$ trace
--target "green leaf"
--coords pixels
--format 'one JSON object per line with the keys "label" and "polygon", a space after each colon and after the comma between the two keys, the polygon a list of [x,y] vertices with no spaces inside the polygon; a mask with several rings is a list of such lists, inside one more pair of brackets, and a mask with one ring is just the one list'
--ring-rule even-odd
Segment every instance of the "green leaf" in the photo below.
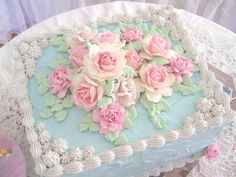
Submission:
{"label": "green leaf", "polygon": [[106,83],[108,92],[107,95],[110,96],[112,95],[114,89],[115,81],[116,80],[107,80]]}
{"label": "green leaf", "polygon": [[118,137],[114,142],[115,145],[124,145],[128,143],[128,140],[126,136],[122,133],[120,133]]}
{"label": "green leaf", "polygon": [[62,111],[64,107],[63,106],[62,104],[55,104],[57,105],[53,105],[51,109],[52,112],[58,112]]}
{"label": "green leaf", "polygon": [[192,80],[190,79],[192,78],[187,75],[184,75],[183,78],[183,84],[187,86],[192,86],[193,84]]}
{"label": "green leaf", "polygon": [[59,66],[64,66],[70,68],[72,67],[72,65],[69,59],[65,59],[63,56],[59,55],[56,59],[50,62],[49,62],[47,66],[48,66],[52,69],[54,69],[58,67]]}
{"label": "green leaf", "polygon": [[161,129],[165,127],[166,125],[166,119],[161,117],[155,116],[157,117],[152,117],[151,120],[153,124],[157,129]]}
{"label": "green leaf", "polygon": [[133,122],[130,118],[126,118],[125,121],[125,128],[133,128],[134,127],[134,123]]}
{"label": "green leaf", "polygon": [[195,85],[188,86],[186,85],[181,84],[177,82],[175,82],[172,86],[173,90],[176,91],[185,96],[190,95],[192,95],[196,93],[200,90],[199,87],[198,87]]}
{"label": "green leaf", "polygon": [[73,102],[72,95],[68,95],[62,100],[62,104],[64,108],[71,108],[73,106]]}
{"label": "green leaf", "polygon": [[35,77],[39,86],[38,87],[37,91],[41,94],[43,94],[47,92],[51,86],[48,80],[48,76],[44,73],[37,73],[36,72]]}
{"label": "green leaf", "polygon": [[121,22],[118,23],[118,27],[121,31],[125,31],[126,28],[128,28],[128,24]]}
{"label": "green leaf", "polygon": [[66,51],[70,48],[69,47],[64,41],[63,43],[61,43],[58,49],[59,51],[64,52],[68,52]]}
{"label": "green leaf", "polygon": [[125,45],[127,46],[123,47],[126,49],[130,49],[130,48],[135,50],[138,51],[142,50],[143,48],[143,44],[144,46],[143,42],[137,41],[139,42],[131,42]]}
{"label": "green leaf", "polygon": [[68,113],[67,111],[63,110],[64,111],[57,112],[55,113],[55,117],[58,122],[63,121],[66,117]]}
{"label": "green leaf", "polygon": [[181,44],[180,42],[173,42],[173,43],[172,47],[175,52],[180,55],[183,55],[185,50],[184,49]]}
{"label": "green leaf", "polygon": [[54,96],[50,96],[48,99],[48,100],[45,101],[45,106],[53,106],[61,103],[61,101],[58,97]]}
{"label": "green leaf", "polygon": [[53,115],[50,108],[44,108],[44,109],[40,114],[41,117],[44,118],[48,118],[52,116],[53,116]]}
{"label": "green leaf", "polygon": [[136,109],[135,106],[132,106],[126,109],[126,119],[133,119],[137,117],[137,113],[138,114]]}
{"label": "green leaf", "polygon": [[161,28],[158,28],[158,32],[162,37],[167,38],[169,37],[169,34],[171,30],[171,28],[167,26],[165,26]]}
{"label": "green leaf", "polygon": [[163,58],[159,57],[154,57],[156,58],[152,59],[150,63],[154,64],[158,66],[162,66],[167,63],[165,61]]}
{"label": "green leaf", "polygon": [[125,65],[125,67],[123,69],[123,76],[125,76],[127,78],[136,76],[136,74],[135,70],[131,67],[127,65]]}
{"label": "green leaf", "polygon": [[197,55],[197,53],[195,52],[188,52],[188,50],[185,54],[185,56],[193,61],[196,61]]}
{"label": "green leaf", "polygon": [[158,33],[159,32],[158,28],[156,24],[154,24],[150,27],[149,32],[149,34],[153,35]]}
{"label": "green leaf", "polygon": [[98,101],[97,106],[98,108],[102,108],[106,106],[107,105],[111,104],[113,100],[111,99],[113,98],[106,96],[104,96]]}
{"label": "green leaf", "polygon": [[109,133],[104,136],[104,138],[110,142],[114,142],[118,137],[119,136],[119,132],[112,132],[114,133]]}
{"label": "green leaf", "polygon": [[146,24],[144,23],[139,23],[138,25],[137,23],[137,27],[141,32],[142,30],[143,35],[147,35],[149,32],[149,30]]}
{"label": "green leaf", "polygon": [[200,69],[198,65],[196,63],[194,66],[193,72],[197,72],[201,70]]}
{"label": "green leaf", "polygon": [[97,29],[97,23],[94,21],[90,23],[89,26],[93,29]]}
{"label": "green leaf", "polygon": [[192,157],[194,160],[197,160],[204,156],[204,155],[203,151],[201,151],[199,152],[194,154]]}
{"label": "green leaf", "polygon": [[148,110],[148,109],[152,108],[154,103],[149,101],[147,98],[145,93],[142,93],[140,97],[140,100],[139,100],[143,107]]}
{"label": "green leaf", "polygon": [[99,124],[95,122],[92,120],[92,116],[91,113],[87,113],[84,118],[80,123],[80,129],[81,133],[83,131],[87,131],[85,130],[89,131],[94,132],[98,131],[99,127]]}
{"label": "green leaf", "polygon": [[63,36],[59,35],[61,36],[56,36],[52,37],[52,44],[56,46],[62,45],[60,44],[64,42],[64,40]]}
{"label": "green leaf", "polygon": [[161,111],[170,111],[171,107],[169,103],[164,99],[163,98],[156,104],[160,105],[161,109]]}
{"label": "green leaf", "polygon": [[118,35],[122,34],[121,33],[121,30],[118,28],[116,28],[113,32]]}

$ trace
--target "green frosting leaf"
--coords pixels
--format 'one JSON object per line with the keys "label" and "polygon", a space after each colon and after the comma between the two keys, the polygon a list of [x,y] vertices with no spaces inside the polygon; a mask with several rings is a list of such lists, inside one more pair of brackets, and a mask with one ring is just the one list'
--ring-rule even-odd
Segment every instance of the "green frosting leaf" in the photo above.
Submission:
{"label": "green frosting leaf", "polygon": [[126,23],[120,22],[118,23],[118,27],[121,31],[125,31],[126,28],[128,28],[128,24]]}
{"label": "green frosting leaf", "polygon": [[58,47],[58,50],[62,52],[68,52],[66,51],[70,48],[69,47],[65,41],[66,35],[58,35],[53,37],[52,38],[52,44],[57,47]]}
{"label": "green frosting leaf", "polygon": [[52,37],[52,44],[56,46],[60,46],[64,41],[64,37],[61,35],[57,36]]}
{"label": "green frosting leaf", "polygon": [[111,99],[113,98],[106,96],[104,96],[98,101],[97,106],[98,108],[102,108],[109,104],[111,104],[113,100]]}
{"label": "green frosting leaf", "polygon": [[107,80],[106,83],[108,92],[107,95],[110,96],[112,95],[114,88],[115,84],[115,80]]}
{"label": "green frosting leaf", "polygon": [[128,143],[128,139],[127,138],[123,133],[119,132],[115,132],[107,134],[103,137],[106,139],[106,140],[112,143],[113,143],[118,146],[119,145],[123,145]]}
{"label": "green frosting leaf", "polygon": [[198,65],[196,63],[194,66],[193,72],[197,72],[201,70],[200,69]]}
{"label": "green frosting leaf", "polygon": [[37,73],[36,72],[35,77],[39,86],[38,87],[37,91],[41,94],[43,94],[47,92],[51,86],[48,80],[48,76],[44,73]]}
{"label": "green frosting leaf", "polygon": [[186,51],[185,56],[193,61],[196,61],[197,55],[197,53],[195,52],[187,52]]}
{"label": "green frosting leaf", "polygon": [[149,30],[146,24],[144,23],[138,23],[137,26],[137,30],[138,28],[141,32],[142,30],[143,35],[145,35],[146,36],[149,32]]}
{"label": "green frosting leaf", "polygon": [[152,122],[156,128],[163,128],[166,124],[166,119],[159,116],[161,111],[168,111],[170,110],[170,106],[168,102],[164,99],[163,98],[157,103],[150,102],[147,98],[144,92],[140,97],[140,102],[147,111],[149,115],[149,117]]}
{"label": "green frosting leaf", "polygon": [[199,152],[194,154],[192,157],[194,160],[197,160],[204,156],[204,152],[202,151]]}
{"label": "green frosting leaf", "polygon": [[157,34],[159,32],[158,28],[156,24],[152,24],[152,26],[150,28],[148,33],[151,35]]}
{"label": "green frosting leaf", "polygon": [[59,66],[64,66],[70,68],[72,67],[72,65],[69,59],[66,59],[62,56],[60,55],[56,57],[58,58],[48,63],[48,66],[52,69],[54,69],[58,67]]}
{"label": "green frosting leaf", "polygon": [[61,110],[63,111],[57,112],[55,113],[55,117],[58,122],[63,121],[66,117],[68,113],[66,110]]}
{"label": "green frosting leaf", "polygon": [[160,57],[154,57],[156,58],[152,59],[150,63],[154,64],[158,66],[162,66],[166,63],[164,59]]}
{"label": "green frosting leaf", "polygon": [[158,32],[161,36],[165,38],[169,38],[169,34],[171,30],[171,28],[167,26],[165,26],[161,28],[158,28]]}
{"label": "green frosting leaf", "polygon": [[137,113],[138,114],[136,109],[135,106],[132,106],[126,109],[126,119],[133,119],[137,117]]}
{"label": "green frosting leaf", "polygon": [[119,145],[124,145],[128,143],[128,140],[126,136],[122,133],[120,133],[118,137],[114,142],[114,144],[118,146]]}
{"label": "green frosting leaf", "polygon": [[90,23],[89,26],[93,29],[97,29],[97,23],[94,21]]}
{"label": "green frosting leaf", "polygon": [[124,48],[127,49],[131,48],[137,51],[139,51],[143,49],[143,44],[144,46],[143,42],[139,42],[141,41],[137,42],[131,42],[127,44],[126,45]]}
{"label": "green frosting leaf", "polygon": [[119,27],[117,28],[113,31],[113,32],[118,35],[122,34],[121,33],[121,31]]}
{"label": "green frosting leaf", "polygon": [[125,65],[123,69],[123,76],[125,76],[127,78],[136,76],[136,74],[135,70],[131,67],[127,65]]}
{"label": "green frosting leaf", "polygon": [[71,95],[67,95],[62,101],[62,104],[63,108],[71,108],[73,105],[73,100]]}
{"label": "green frosting leaf", "polygon": [[192,86],[193,84],[192,80],[191,79],[188,75],[184,75],[183,77],[183,81],[184,85],[188,86]]}
{"label": "green frosting leaf", "polygon": [[119,136],[119,132],[115,132],[107,134],[103,137],[110,142],[114,142],[118,137]]}
{"label": "green frosting leaf", "polygon": [[68,110],[67,112],[66,108],[71,108],[73,105],[72,97],[71,95],[67,95],[64,99],[60,99],[55,96],[50,96],[47,101],[46,101],[44,106],[45,106],[44,110],[40,113],[40,116],[43,118],[47,118],[52,117],[54,116],[56,120],[60,122],[60,121],[64,120],[67,116],[68,114]]}
{"label": "green frosting leaf", "polygon": [[153,124],[157,129],[161,129],[165,127],[166,125],[166,119],[162,117],[157,116],[155,117],[151,117],[151,120]]}
{"label": "green frosting leaf", "polygon": [[50,108],[44,108],[44,109],[40,114],[41,117],[44,118],[48,118],[54,115],[52,114],[54,113],[52,113]]}
{"label": "green frosting leaf", "polygon": [[184,49],[182,46],[180,42],[173,42],[172,45],[173,50],[178,54],[181,55],[183,55],[185,50]]}
{"label": "green frosting leaf", "polygon": [[125,128],[133,128],[134,127],[134,123],[133,122],[130,118],[126,118],[125,121]]}
{"label": "green frosting leaf", "polygon": [[175,82],[172,86],[173,90],[180,93],[181,94],[185,96],[190,95],[192,95],[196,93],[200,90],[198,86],[197,88],[197,86],[192,84],[193,85],[187,86],[189,85],[184,85],[177,82]]}
{"label": "green frosting leaf", "polygon": [[84,119],[81,121],[80,126],[80,130],[81,132],[86,131],[88,131],[95,132],[99,130],[99,124],[95,122],[92,120],[92,116],[91,113],[87,113]]}

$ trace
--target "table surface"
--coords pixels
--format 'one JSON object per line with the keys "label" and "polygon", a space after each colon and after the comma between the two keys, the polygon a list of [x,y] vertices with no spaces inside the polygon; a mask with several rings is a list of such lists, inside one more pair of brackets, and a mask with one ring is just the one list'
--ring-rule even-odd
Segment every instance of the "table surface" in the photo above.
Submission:
{"label": "table surface", "polygon": [[[32,27],[16,37],[0,49],[0,77],[1,81],[0,88],[0,97],[3,100],[0,104],[0,128],[1,132],[12,136],[18,143],[21,147],[25,155],[28,169],[28,176],[34,176],[32,159],[29,152],[29,147],[26,141],[23,127],[20,122],[22,117],[18,111],[18,106],[16,102],[13,98],[6,94],[9,90],[12,78],[10,74],[14,72],[12,63],[13,61],[14,53],[12,52],[14,45],[27,38],[36,37],[41,34],[55,31],[64,26],[67,27],[71,27],[77,25],[81,25],[91,20],[95,20],[100,17],[109,17],[115,14],[127,14],[127,16],[134,16],[136,9],[145,9],[151,6],[154,7],[158,5],[152,4],[129,2],[114,2],[87,7],[74,10],[58,15],[42,22]],[[193,42],[201,58],[206,60],[225,72],[236,78],[236,35],[230,31],[208,20],[182,10],[178,10],[179,15],[189,29],[193,36]],[[217,162],[213,165],[217,166]],[[208,165],[205,162],[204,165]]]}

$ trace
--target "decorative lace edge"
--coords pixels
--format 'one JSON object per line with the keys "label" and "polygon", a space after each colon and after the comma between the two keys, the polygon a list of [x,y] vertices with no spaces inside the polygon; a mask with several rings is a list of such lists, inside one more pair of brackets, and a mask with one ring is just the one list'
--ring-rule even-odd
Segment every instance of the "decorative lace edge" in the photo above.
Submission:
{"label": "decorative lace edge", "polygon": [[[36,168],[36,172],[41,175],[48,176],[59,176],[63,174],[80,173],[80,172],[99,167],[103,163],[111,163],[115,158],[124,157],[129,157],[135,152],[143,151],[147,148],[157,148],[162,146],[169,142],[172,142],[181,137],[190,137],[195,133],[205,128],[209,128],[224,124],[224,123],[231,122],[236,117],[234,112],[230,108],[228,95],[223,92],[221,84],[215,78],[214,74],[209,71],[205,61],[198,62],[204,83],[205,87],[212,87],[214,92],[214,98],[216,101],[224,106],[226,114],[222,117],[217,117],[207,120],[200,120],[179,130],[174,131],[174,130],[162,135],[157,135],[145,140],[140,140],[128,145],[123,145],[106,152],[97,155],[87,160],[81,161],[74,161],[66,165],[62,165],[60,164],[47,169],[40,158],[42,152],[41,145],[38,140],[38,136],[36,132],[32,109],[28,96],[27,84],[28,76],[32,76],[34,73],[34,69],[35,59],[41,55],[41,48],[46,47],[50,38],[55,34],[61,33],[66,30],[72,30],[67,28],[68,29],[62,29],[49,33],[37,38],[25,40],[22,44],[21,40],[18,45],[15,46],[16,51],[14,53],[16,72],[18,72],[18,78],[14,78],[19,84],[18,96],[20,99],[20,107],[24,115],[22,123],[25,127],[27,138],[31,146],[30,150],[35,162]],[[150,14],[143,11],[139,12],[140,16],[131,18],[115,15],[111,18],[107,18],[105,17],[98,20],[100,24],[123,21],[151,19],[149,15],[156,13],[162,13],[176,26],[176,33],[181,37],[184,50],[193,51],[190,35],[183,26],[177,14],[173,8],[169,7],[160,6],[160,9],[149,8]],[[28,42],[32,43],[31,48],[26,51],[21,46],[27,43],[23,43]]]}

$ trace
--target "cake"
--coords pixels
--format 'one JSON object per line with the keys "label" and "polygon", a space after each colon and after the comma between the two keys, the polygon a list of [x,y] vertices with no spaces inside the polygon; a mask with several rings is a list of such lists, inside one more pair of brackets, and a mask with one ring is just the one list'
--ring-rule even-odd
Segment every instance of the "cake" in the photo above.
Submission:
{"label": "cake", "polygon": [[35,37],[29,40],[21,41],[16,47],[18,54],[15,60],[18,76],[17,82],[21,83],[19,94],[21,101],[20,106],[24,113],[23,125],[25,126],[27,138],[30,144],[30,150],[34,159],[36,173],[42,176],[54,176],[87,177],[96,176],[117,177],[134,176],[147,171],[149,175],[157,175],[187,162],[194,161],[194,157],[210,145],[228,123],[233,122],[236,113],[230,109],[230,97],[224,92],[222,85],[208,68],[207,62],[200,58],[191,41],[191,36],[173,8],[161,6],[157,8],[138,12],[139,16],[131,17],[115,15],[111,18],[105,18],[90,22],[83,26],[77,27],[68,26],[60,29],[56,32]]}

